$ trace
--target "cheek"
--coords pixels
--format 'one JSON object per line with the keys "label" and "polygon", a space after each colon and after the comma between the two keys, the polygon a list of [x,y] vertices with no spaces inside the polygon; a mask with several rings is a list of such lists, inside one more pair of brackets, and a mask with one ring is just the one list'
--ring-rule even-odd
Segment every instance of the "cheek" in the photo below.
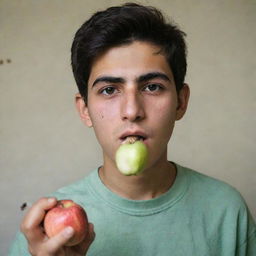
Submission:
{"label": "cheek", "polygon": [[90,114],[92,121],[94,125],[98,125],[101,122],[110,121],[116,118],[117,114],[118,108],[112,104],[102,103],[101,104],[97,103],[98,104],[95,104],[93,109],[91,109]]}
{"label": "cheek", "polygon": [[172,134],[176,118],[176,103],[175,99],[172,100],[168,99],[164,100],[155,105],[153,110],[151,111],[154,111],[154,115],[150,115],[152,116],[152,122],[154,123],[156,135],[158,141],[164,144],[168,142]]}
{"label": "cheek", "polygon": [[114,159],[114,155],[113,154],[116,150],[115,145],[113,142],[115,138],[115,135],[113,131],[116,126],[118,127],[117,117],[119,108],[111,106],[111,107],[107,104],[95,104],[95,106],[98,106],[92,109],[90,114],[91,116],[93,128],[98,141],[102,148],[104,153],[105,154],[109,157]]}
{"label": "cheek", "polygon": [[174,120],[175,122],[176,114],[176,110],[177,104],[175,99],[169,98],[164,98],[163,100],[155,103],[152,109],[155,113],[154,117],[159,123],[164,125],[169,123],[169,124],[173,123]]}
{"label": "cheek", "polygon": [[103,104],[96,103],[93,108],[89,110],[90,115],[92,123],[96,136],[100,142],[105,139],[107,133],[109,137],[112,132],[113,128],[113,126],[116,122],[119,108],[114,106],[113,105],[109,106],[111,104],[107,104],[101,103]]}

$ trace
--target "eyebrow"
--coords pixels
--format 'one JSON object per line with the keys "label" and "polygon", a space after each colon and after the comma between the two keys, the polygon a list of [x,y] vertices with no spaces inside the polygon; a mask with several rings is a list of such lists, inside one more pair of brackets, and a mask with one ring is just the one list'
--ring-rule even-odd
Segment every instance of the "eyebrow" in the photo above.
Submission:
{"label": "eyebrow", "polygon": [[[150,72],[139,76],[136,80],[137,83],[140,83],[148,81],[153,79],[158,78],[162,79],[166,81],[171,81],[171,80],[165,73],[159,72]],[[100,76],[102,77],[98,77],[93,83],[92,87],[96,85],[96,84],[101,82],[110,83],[125,83],[125,79],[121,77],[107,76]]]}
{"label": "eyebrow", "polygon": [[96,84],[101,82],[110,83],[124,83],[125,81],[125,79],[120,77],[107,76],[103,76],[98,78],[93,82],[93,83],[92,87],[96,85]]}
{"label": "eyebrow", "polygon": [[164,80],[167,81],[171,81],[169,77],[164,73],[160,72],[151,72],[149,73],[144,74],[140,76],[135,80],[139,83],[144,82],[145,82],[149,80],[156,79],[154,78],[159,78]]}

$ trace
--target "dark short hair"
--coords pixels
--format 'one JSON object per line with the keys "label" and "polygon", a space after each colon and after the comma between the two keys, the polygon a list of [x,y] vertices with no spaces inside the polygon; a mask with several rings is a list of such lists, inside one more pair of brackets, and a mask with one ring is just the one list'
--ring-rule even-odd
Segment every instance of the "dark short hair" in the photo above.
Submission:
{"label": "dark short hair", "polygon": [[177,92],[183,87],[187,64],[186,61],[186,44],[184,39],[185,33],[178,28],[177,25],[167,22],[162,13],[156,8],[149,6],[145,6],[134,3],[127,3],[120,6],[111,7],[103,11],[97,12],[79,28],[75,35],[71,50],[71,62],[74,76],[80,93],[84,98],[87,104],[87,94],[88,90],[87,85],[93,62],[100,54],[113,47],[130,43],[136,40],[150,42],[160,47],[166,58],[173,73]]}

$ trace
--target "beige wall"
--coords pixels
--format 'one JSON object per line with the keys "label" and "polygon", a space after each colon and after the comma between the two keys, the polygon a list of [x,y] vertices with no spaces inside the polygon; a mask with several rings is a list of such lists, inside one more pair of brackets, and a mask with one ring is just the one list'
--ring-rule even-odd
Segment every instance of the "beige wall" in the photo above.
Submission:
{"label": "beige wall", "polygon": [[[73,96],[76,90],[70,66],[70,47],[73,36],[79,25],[95,11],[121,1],[57,0],[0,0],[0,60],[4,63],[0,65],[1,149],[0,196],[1,202],[0,235],[0,254],[4,255],[17,229],[23,214],[19,209],[22,202],[34,200],[86,175],[93,168],[97,167],[101,161],[101,153],[92,130],[85,128],[79,120],[73,104]],[[225,181],[237,188],[245,198],[255,218],[256,216],[256,174],[255,161],[256,121],[255,114],[256,106],[255,43],[256,5],[254,0],[236,1],[189,0],[157,1],[140,1],[158,6],[176,21],[186,31],[189,51],[187,83],[191,85],[191,99],[188,112],[184,119],[177,124],[170,147],[169,157],[173,160]],[[9,58],[12,63],[6,63]]]}

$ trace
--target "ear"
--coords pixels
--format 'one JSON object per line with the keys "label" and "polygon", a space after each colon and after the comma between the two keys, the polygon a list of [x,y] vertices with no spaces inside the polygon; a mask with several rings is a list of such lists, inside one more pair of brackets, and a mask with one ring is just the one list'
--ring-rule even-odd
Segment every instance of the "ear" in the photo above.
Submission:
{"label": "ear", "polygon": [[92,122],[89,113],[88,108],[85,102],[83,96],[82,98],[81,94],[77,93],[75,96],[75,102],[77,110],[79,114],[80,118],[85,125],[89,127],[92,127]]}
{"label": "ear", "polygon": [[190,90],[188,85],[186,84],[184,84],[183,88],[179,91],[178,96],[178,105],[176,111],[176,120],[180,120],[184,115],[187,109],[190,94]]}

